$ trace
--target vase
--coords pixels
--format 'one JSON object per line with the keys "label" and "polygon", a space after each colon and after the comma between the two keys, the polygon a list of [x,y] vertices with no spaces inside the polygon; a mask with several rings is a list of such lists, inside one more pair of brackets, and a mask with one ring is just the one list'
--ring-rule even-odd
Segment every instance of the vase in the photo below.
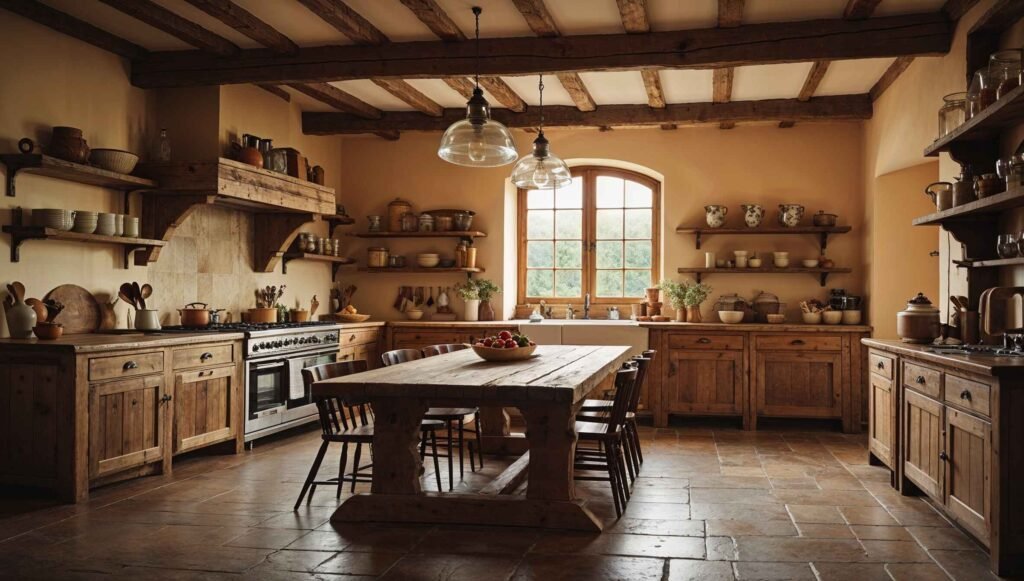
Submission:
{"label": "vase", "polygon": [[687,306],[685,310],[686,312],[686,317],[687,321],[693,323],[697,323],[702,322],[702,318],[700,308],[699,306]]}
{"label": "vase", "polygon": [[490,300],[481,300],[478,309],[478,321],[491,321],[495,320],[495,313],[492,304]]}
{"label": "vase", "polygon": [[675,322],[687,322],[687,312],[684,307],[680,306],[681,307],[676,307],[676,313]]}
{"label": "vase", "polygon": [[653,287],[645,289],[646,299],[647,303],[651,304],[659,302],[660,294],[660,288],[656,287]]}
{"label": "vase", "polygon": [[159,312],[155,309],[137,309],[136,312],[135,323],[134,325],[137,330],[144,331],[154,331],[162,329],[159,319]]}
{"label": "vase", "polygon": [[35,327],[37,322],[37,315],[34,309],[28,305],[21,299],[17,299],[14,305],[6,311],[6,315],[9,333],[11,338],[16,339],[26,339],[33,337],[33,327]]}
{"label": "vase", "polygon": [[480,302],[478,299],[464,300],[464,321],[478,321],[479,319]]}
{"label": "vase", "polygon": [[759,227],[762,222],[764,214],[764,210],[763,206],[756,204],[745,204],[741,206],[744,211],[744,220],[747,227],[754,228]]}
{"label": "vase", "polygon": [[721,205],[705,205],[706,216],[706,220],[709,227],[714,228],[721,228],[725,223],[726,216],[728,212],[728,207]]}

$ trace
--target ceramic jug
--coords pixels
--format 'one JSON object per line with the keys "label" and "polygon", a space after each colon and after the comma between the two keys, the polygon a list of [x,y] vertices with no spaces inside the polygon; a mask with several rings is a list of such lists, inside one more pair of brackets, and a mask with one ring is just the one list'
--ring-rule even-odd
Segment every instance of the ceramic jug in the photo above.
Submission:
{"label": "ceramic jug", "polygon": [[805,210],[804,206],[797,204],[779,204],[779,223],[787,227],[795,227],[799,225]]}
{"label": "ceramic jug", "polygon": [[26,339],[33,337],[33,327],[35,327],[37,322],[37,315],[34,309],[28,305],[21,299],[17,299],[14,304],[6,311],[6,315],[9,333],[11,338],[18,339]]}
{"label": "ceramic jug", "polygon": [[728,207],[721,205],[705,205],[706,216],[706,220],[709,227],[714,228],[719,228],[724,225],[726,216],[728,211]]}
{"label": "ceramic jug", "polygon": [[751,228],[759,227],[762,222],[764,214],[764,210],[763,206],[756,204],[743,204],[742,206],[744,213],[744,220],[746,225]]}
{"label": "ceramic jug", "polygon": [[155,309],[137,309],[136,312],[135,324],[134,325],[137,330],[144,331],[154,331],[162,329],[159,319],[159,312]]}

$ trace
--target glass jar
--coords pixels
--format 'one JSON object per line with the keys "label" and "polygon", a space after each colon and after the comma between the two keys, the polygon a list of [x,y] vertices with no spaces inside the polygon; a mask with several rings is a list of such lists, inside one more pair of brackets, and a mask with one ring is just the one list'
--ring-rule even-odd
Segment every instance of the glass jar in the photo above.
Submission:
{"label": "glass jar", "polygon": [[404,212],[401,217],[401,232],[416,232],[418,229],[418,219],[415,213],[409,212]]}
{"label": "glass jar", "polygon": [[967,108],[968,118],[973,118],[986,108],[991,105],[996,101],[996,85],[990,75],[987,67],[976,71],[973,75],[971,84],[967,93]]}
{"label": "glass jar", "polygon": [[340,257],[340,239],[331,239],[331,255],[334,257]]}
{"label": "glass jar", "polygon": [[959,92],[949,94],[943,97],[943,106],[939,109],[938,119],[939,125],[938,138],[941,138],[950,133],[966,121],[967,96],[967,92]]}
{"label": "glass jar", "polygon": [[1018,254],[1018,242],[1017,235],[1013,234],[999,234],[997,240],[997,254],[1002,258],[1015,258]]}
{"label": "glass jar", "polygon": [[391,268],[404,268],[406,264],[405,256],[401,255],[390,255],[388,258],[388,266]]}
{"label": "glass jar", "polygon": [[371,268],[384,268],[388,266],[389,256],[389,252],[387,248],[381,247],[370,247],[368,250],[368,266]]}
{"label": "glass jar", "polygon": [[434,217],[429,214],[421,214],[418,219],[418,228],[420,232],[433,232],[435,228],[435,221]]}
{"label": "glass jar", "polygon": [[315,253],[317,248],[317,237],[311,233],[307,235],[305,252],[311,253]]}
{"label": "glass jar", "polygon": [[996,88],[996,99],[1000,99],[1008,93],[1020,85],[1022,51],[1018,49],[998,50],[989,57],[989,75]]}

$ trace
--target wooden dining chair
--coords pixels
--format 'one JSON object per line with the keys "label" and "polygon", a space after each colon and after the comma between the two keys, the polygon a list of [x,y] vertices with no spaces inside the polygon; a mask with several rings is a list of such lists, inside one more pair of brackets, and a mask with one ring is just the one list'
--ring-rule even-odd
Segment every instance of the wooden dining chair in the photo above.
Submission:
{"label": "wooden dining chair", "polygon": [[[448,424],[449,443],[450,443],[452,424],[456,424],[457,428],[459,455],[460,478],[464,476],[464,454],[463,449],[465,432],[473,434],[475,439],[469,441],[469,453],[471,465],[471,471],[476,472],[474,452],[477,454],[481,469],[484,464],[481,444],[480,411],[478,407],[472,408],[434,408],[428,411],[425,417],[441,420]],[[465,343],[452,343],[428,346],[422,349],[423,357],[429,357],[464,350],[471,347]],[[473,428],[465,428],[465,420],[469,415],[473,416]]]}
{"label": "wooden dining chair", "polygon": [[[623,427],[638,373],[635,363],[629,361],[615,376],[615,395],[612,408],[607,422],[577,421],[575,425],[580,443],[597,444],[598,450],[578,446],[574,460],[575,480],[584,481],[607,481],[610,485],[617,517],[621,517],[629,498],[628,486],[625,481],[627,468],[623,452],[625,431]],[[579,474],[582,472],[603,472],[607,475]]]}
{"label": "wooden dining chair", "polygon": [[[372,445],[374,432],[372,421],[373,417],[370,405],[364,402],[351,402],[337,396],[319,393],[314,384],[319,381],[367,371],[367,362],[363,360],[353,360],[319,365],[302,369],[303,384],[311,391],[317,409],[321,430],[321,445],[303,485],[295,507],[297,511],[308,491],[310,501],[318,485],[336,485],[339,499],[346,478],[345,471],[350,443],[355,445],[351,478],[351,489],[353,493],[357,482],[371,482],[372,463],[360,466],[362,444]],[[444,426],[443,421],[425,421],[421,422],[421,440],[420,447],[421,459],[430,454],[433,458],[438,491],[441,492],[441,485],[436,438],[436,432]],[[342,443],[338,477],[325,480],[317,480],[319,469],[331,443]],[[428,440],[431,446],[431,454],[425,453]]]}

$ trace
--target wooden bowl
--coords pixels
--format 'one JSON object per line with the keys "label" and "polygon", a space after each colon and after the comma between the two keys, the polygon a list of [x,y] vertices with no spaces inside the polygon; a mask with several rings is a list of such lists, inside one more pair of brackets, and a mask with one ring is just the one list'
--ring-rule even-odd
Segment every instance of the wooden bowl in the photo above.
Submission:
{"label": "wooden bowl", "polygon": [[486,361],[497,362],[519,361],[527,359],[531,357],[536,349],[537,345],[532,345],[525,347],[519,347],[515,349],[481,347],[473,345],[472,348],[477,355]]}
{"label": "wooden bowl", "polygon": [[33,330],[36,336],[41,340],[55,340],[61,337],[63,333],[63,326],[58,323],[43,323],[35,326]]}
{"label": "wooden bowl", "polygon": [[337,320],[348,323],[358,323],[363,322],[369,319],[371,315],[365,314],[356,314],[338,313],[334,315]]}

